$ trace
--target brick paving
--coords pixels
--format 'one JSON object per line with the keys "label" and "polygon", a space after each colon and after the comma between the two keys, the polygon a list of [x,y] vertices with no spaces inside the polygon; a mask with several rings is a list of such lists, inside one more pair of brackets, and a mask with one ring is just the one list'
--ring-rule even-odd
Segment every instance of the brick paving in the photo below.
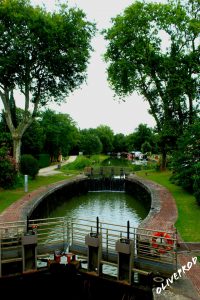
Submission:
{"label": "brick paving", "polygon": [[[139,181],[142,185],[145,185],[150,192],[152,197],[151,214],[147,217],[142,225],[143,229],[145,227],[149,229],[158,230],[171,231],[175,230],[174,225],[176,221],[178,214],[174,198],[172,196],[167,189],[163,187],[148,180],[139,179],[134,176],[129,180],[135,180]],[[55,184],[40,188],[32,192],[28,193],[23,197],[19,200],[15,202],[7,208],[4,212],[0,214],[0,223],[8,222],[12,222],[24,219],[25,215],[24,213],[26,208],[33,204],[36,199],[43,194],[55,187],[63,184],[60,182]],[[186,277],[191,281],[192,285],[197,292],[199,296],[196,300],[200,298],[200,264],[198,263],[192,266],[191,270],[185,273]],[[181,266],[186,265],[188,261],[191,261],[191,254],[178,254],[178,261]],[[181,238],[178,234],[178,241],[182,242]]]}
{"label": "brick paving", "polygon": [[[178,213],[175,201],[173,197],[169,191],[164,187],[148,180],[142,179],[137,178],[136,180],[138,180],[148,188],[151,193],[152,199],[152,203],[151,207],[153,206],[152,212],[144,221],[141,225],[141,227],[145,227],[149,229],[155,230],[170,231],[174,231],[176,230],[174,226],[178,216]],[[200,263],[197,262],[197,264],[192,266],[190,270],[185,273],[186,278],[190,281],[194,289],[198,295],[196,300],[200,299]],[[178,254],[178,263],[182,266],[187,265],[188,262],[191,261],[192,257],[190,253],[185,254]],[[178,243],[183,242],[179,234],[177,235]],[[133,176],[132,180],[134,180],[135,177]]]}
{"label": "brick paving", "polygon": [[28,193],[20,199],[12,204],[5,210],[0,214],[0,223],[9,222],[13,222],[24,219],[23,218],[23,212],[24,208],[32,202],[34,201],[34,199],[46,191],[47,189],[46,187],[42,187],[32,192]]}

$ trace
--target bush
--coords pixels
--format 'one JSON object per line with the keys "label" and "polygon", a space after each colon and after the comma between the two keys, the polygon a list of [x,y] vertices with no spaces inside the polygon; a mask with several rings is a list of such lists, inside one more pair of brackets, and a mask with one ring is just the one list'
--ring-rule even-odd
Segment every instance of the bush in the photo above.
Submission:
{"label": "bush", "polygon": [[43,168],[49,166],[51,162],[50,159],[50,155],[48,154],[40,154],[36,156],[37,160],[38,158],[39,168]]}
{"label": "bush", "polygon": [[4,148],[5,149],[0,149],[0,187],[7,189],[13,187],[17,181],[17,171],[16,164],[13,158],[8,154],[6,149]]}
{"label": "bush", "polygon": [[38,173],[39,169],[39,165],[37,159],[32,156],[33,155],[27,154],[25,154],[21,156],[20,167],[20,172],[24,175],[28,175],[33,179],[35,178]]}

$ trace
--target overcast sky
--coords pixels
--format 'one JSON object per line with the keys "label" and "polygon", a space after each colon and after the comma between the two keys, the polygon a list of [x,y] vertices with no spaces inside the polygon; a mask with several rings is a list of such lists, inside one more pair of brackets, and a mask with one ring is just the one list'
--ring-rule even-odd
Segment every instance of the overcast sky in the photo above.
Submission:
{"label": "overcast sky", "polygon": [[[114,92],[109,87],[107,82],[106,65],[103,60],[103,55],[106,50],[106,43],[101,35],[97,34],[92,41],[94,52],[92,53],[88,70],[87,84],[83,84],[82,86],[67,98],[67,102],[59,106],[49,106],[56,111],[69,114],[80,129],[89,128],[95,128],[100,125],[107,125],[116,133],[122,133],[127,134],[131,133],[137,128],[140,123],[144,123],[151,127],[155,127],[155,122],[151,115],[148,112],[149,107],[148,103],[135,93],[128,97],[127,97],[125,102],[114,100]],[[131,0],[103,0],[99,1],[89,0],[69,0],[68,4],[73,7],[76,6],[82,9],[86,13],[88,21],[95,21],[99,30],[112,26],[111,25],[111,18],[122,12],[125,8],[134,2]],[[55,9],[55,0],[32,0],[32,4],[45,5],[46,9],[51,10]],[[61,0],[62,3],[67,1]]]}
{"label": "overcast sky", "polygon": [[[131,133],[137,128],[140,123],[144,123],[152,127],[156,126],[153,118],[148,112],[149,107],[148,102],[144,101],[142,97],[138,96],[136,93],[126,98],[125,102],[114,100],[114,91],[110,89],[107,82],[106,65],[102,58],[106,50],[106,43],[101,35],[102,34],[96,34],[92,41],[94,52],[92,53],[88,70],[87,84],[83,84],[79,89],[69,96],[66,103],[59,106],[51,106],[54,110],[68,113],[77,124],[80,129],[87,128],[95,128],[101,124],[110,126],[114,133],[122,133],[127,134]],[[134,2],[131,0],[103,0],[99,1],[89,0],[69,0],[68,2],[69,6],[81,8],[86,14],[89,21],[95,21],[99,30],[112,26],[110,20],[118,14],[123,12],[125,8]],[[42,5],[43,3],[48,10],[55,10],[55,0],[32,0],[32,3]],[[62,3],[67,1],[61,0]]]}

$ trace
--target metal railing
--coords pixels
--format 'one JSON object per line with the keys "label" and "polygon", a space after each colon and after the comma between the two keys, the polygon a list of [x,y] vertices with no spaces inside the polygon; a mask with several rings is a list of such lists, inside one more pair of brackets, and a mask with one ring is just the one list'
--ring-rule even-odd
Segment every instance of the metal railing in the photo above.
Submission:
{"label": "metal railing", "polygon": [[[100,222],[96,220],[80,219],[62,217],[60,218],[53,218],[33,220],[29,220],[29,228],[35,226],[37,227],[38,241],[38,245],[63,245],[63,251],[75,245],[84,247],[85,245],[85,236],[90,233],[100,233],[102,237],[102,248],[107,257],[115,252],[116,243],[119,239],[124,240],[129,239],[133,241],[134,247],[134,257],[161,262],[165,262],[173,264],[177,264],[177,243],[176,232],[165,232],[166,237],[159,236],[157,233],[164,232],[150,229],[142,228],[138,229],[127,225],[121,225],[104,222]],[[76,249],[77,253],[82,251],[79,246],[80,251]]]}
{"label": "metal railing", "polygon": [[19,261],[23,259],[22,242],[22,236],[28,232],[37,235],[37,254],[38,258],[42,256],[48,256],[54,253],[55,250],[58,249],[63,252],[70,251],[71,248],[78,254],[82,255],[87,252],[87,246],[85,243],[85,239],[86,235],[93,233],[101,234],[102,240],[102,244],[103,260],[112,261],[110,258],[114,255],[117,257],[116,249],[115,249],[117,241],[127,242],[127,240],[133,241],[133,256],[135,261],[147,261],[171,264],[177,267],[177,241],[175,232],[168,232],[162,235],[156,234],[163,232],[144,228],[145,229],[139,229],[131,227],[127,221],[127,225],[120,225],[104,222],[99,222],[99,220],[77,219],[62,217],[57,217],[53,218],[38,219],[12,223],[13,222],[4,223],[0,224],[0,277],[1,275],[2,265],[14,261]]}

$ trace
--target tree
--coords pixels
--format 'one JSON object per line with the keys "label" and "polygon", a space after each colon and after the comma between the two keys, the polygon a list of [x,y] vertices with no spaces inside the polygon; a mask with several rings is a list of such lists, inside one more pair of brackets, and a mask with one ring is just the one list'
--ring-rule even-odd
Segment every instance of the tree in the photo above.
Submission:
{"label": "tree", "polygon": [[[40,124],[36,118],[27,129],[23,135],[22,138],[21,153],[24,154],[30,154],[35,155],[40,154],[44,147],[44,136],[43,129]],[[6,122],[5,113],[3,110],[1,114],[0,127],[1,131],[0,136],[0,145],[2,141],[10,150],[10,154],[13,152],[12,137]],[[22,121],[24,112],[23,110],[19,108],[15,108],[14,118],[16,126],[16,128],[21,121]]]}
{"label": "tree", "polygon": [[142,145],[146,142],[153,143],[153,133],[151,128],[150,128],[145,124],[139,124],[139,126],[135,129],[134,136],[134,142],[133,146],[134,148],[133,150],[141,151],[142,149]]}
{"label": "tree", "polygon": [[57,113],[49,109],[48,109],[41,114],[40,126],[42,127],[45,138],[44,139],[44,151],[50,155],[52,160],[58,158],[59,154],[61,154],[64,156],[68,155],[69,151],[77,144],[78,140],[78,130],[76,124],[68,114]]}
{"label": "tree", "polygon": [[152,148],[149,142],[146,141],[142,144],[141,149],[142,153],[145,153],[143,154],[150,152],[151,152]]}
{"label": "tree", "polygon": [[180,185],[185,189],[191,192],[196,191],[196,193],[200,194],[200,187],[198,183],[200,182],[199,170],[200,168],[200,119],[197,119],[194,123],[187,128],[184,133],[178,140],[178,147],[176,151],[173,156],[173,174],[171,180]]}
{"label": "tree", "polygon": [[96,128],[96,132],[103,146],[103,150],[102,148],[103,153],[107,154],[108,152],[112,152],[113,148],[113,146],[114,134],[112,130],[109,126],[105,125],[101,125]]}
{"label": "tree", "polygon": [[35,157],[43,152],[44,152],[45,137],[44,128],[43,128],[38,120],[38,118],[36,118],[27,129],[22,138],[21,153],[22,154],[31,154]]}
{"label": "tree", "polygon": [[[125,95],[129,95],[136,91],[144,97],[148,102],[150,106],[150,112],[154,117],[161,142],[160,143],[163,158],[162,163],[162,168],[165,168],[166,163],[167,147],[175,145],[177,138],[189,124],[193,123],[197,112],[197,102],[199,99],[199,88],[200,78],[199,74],[200,66],[199,62],[200,46],[199,39],[200,27],[199,12],[200,8],[199,4],[199,0],[184,1],[182,5],[180,0],[173,0],[166,4],[150,3],[141,2],[137,1],[125,10],[123,14],[118,16],[112,20],[113,24],[111,28],[104,30],[104,36],[109,42],[105,55],[105,59],[109,65],[108,68],[108,79],[111,86],[114,90],[116,94],[123,98]],[[166,44],[163,43],[163,37],[166,42]]]}
{"label": "tree", "polygon": [[115,153],[120,152],[127,152],[126,136],[124,134],[120,133],[114,135],[113,146],[113,150]]}
{"label": "tree", "polygon": [[[0,0],[0,94],[4,107],[6,120],[13,139],[13,155],[18,164],[20,157],[20,153],[21,139],[24,133],[33,121],[37,113],[39,107],[47,104],[52,101],[61,103],[68,94],[80,86],[86,78],[86,71],[91,49],[90,42],[95,30],[95,25],[89,22],[85,19],[85,15],[81,10],[73,8],[68,9],[66,5],[60,6],[59,11],[51,13],[46,12],[44,8],[34,7],[31,6],[29,0]],[[24,103],[24,111],[22,121],[16,126],[14,125],[13,112],[13,103],[9,98],[16,99],[16,91],[20,91],[20,101]]]}
{"label": "tree", "polygon": [[101,153],[103,147],[101,142],[98,136],[95,132],[95,129],[84,129],[80,131],[80,138],[79,145],[80,151],[87,155],[97,154]]}
{"label": "tree", "polygon": [[[148,143],[151,149],[151,151],[155,151],[156,147],[156,143],[157,143],[155,135],[153,129],[142,123],[138,125],[138,126],[133,133],[132,133],[127,136],[127,146],[129,151],[133,151],[134,150],[143,152],[142,147],[145,144],[143,143]],[[147,151],[148,150],[144,151],[147,152]]]}

